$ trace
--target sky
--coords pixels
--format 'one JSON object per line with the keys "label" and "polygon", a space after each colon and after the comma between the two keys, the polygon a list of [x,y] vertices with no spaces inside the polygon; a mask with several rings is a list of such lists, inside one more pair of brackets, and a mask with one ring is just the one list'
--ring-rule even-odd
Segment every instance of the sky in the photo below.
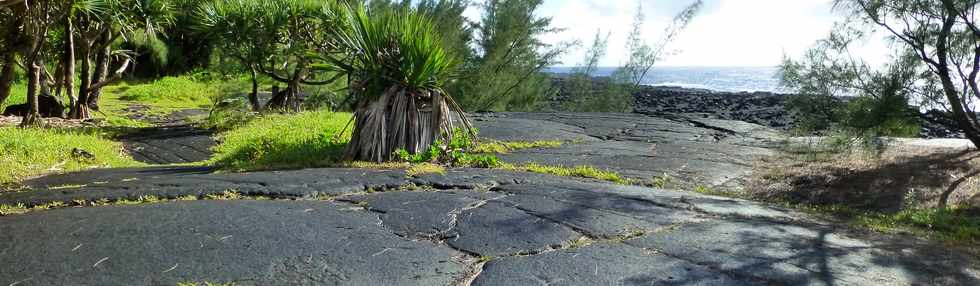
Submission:
{"label": "sky", "polygon": [[[832,10],[832,0],[705,0],[704,7],[688,27],[668,48],[674,52],[657,66],[709,66],[716,67],[739,66],[777,66],[785,55],[798,57],[818,40],[827,36],[836,21],[842,19],[841,12]],[[676,14],[694,0],[545,0],[538,15],[553,18],[552,26],[566,28],[564,32],[544,36],[545,42],[554,43],[576,39],[588,44],[598,31],[610,33],[607,54],[601,61],[600,66],[617,66],[625,62],[625,43],[638,5],[642,5],[646,20],[643,29],[644,39],[651,44],[655,43]],[[582,62],[584,57],[584,47],[569,52],[562,60],[561,66],[575,66]],[[872,54],[882,54],[883,43],[870,43],[864,52]],[[479,14],[478,9],[472,7],[465,15],[475,19]]]}

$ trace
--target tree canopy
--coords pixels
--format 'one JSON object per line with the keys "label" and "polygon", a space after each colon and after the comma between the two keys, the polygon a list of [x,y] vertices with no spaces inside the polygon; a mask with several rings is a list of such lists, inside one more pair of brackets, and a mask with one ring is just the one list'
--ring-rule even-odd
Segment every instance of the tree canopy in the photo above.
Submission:
{"label": "tree canopy", "polygon": [[[907,130],[919,112],[908,107],[940,110],[952,127],[961,130],[975,144],[980,146],[980,123],[976,111],[980,90],[977,77],[980,72],[980,30],[976,16],[978,1],[967,0],[836,0],[835,7],[850,14],[848,20],[836,26],[835,31],[815,47],[800,61],[788,59],[783,66],[784,84],[798,90],[804,97],[798,106],[812,106],[802,114],[819,114],[811,117],[811,125],[820,126],[831,120],[850,128],[886,135]],[[891,62],[883,67],[872,67],[853,54],[852,47],[875,32],[887,33],[892,41]],[[857,100],[852,101],[843,107],[811,108],[815,106],[833,105],[833,99],[827,96],[858,96]]]}

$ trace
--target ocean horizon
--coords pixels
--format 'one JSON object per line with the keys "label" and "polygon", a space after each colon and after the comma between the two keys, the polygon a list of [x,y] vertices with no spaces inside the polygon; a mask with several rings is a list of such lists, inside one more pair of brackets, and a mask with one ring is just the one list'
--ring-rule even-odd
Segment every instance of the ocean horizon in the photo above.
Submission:
{"label": "ocean horizon", "polygon": [[[778,67],[654,67],[644,78],[640,84],[651,86],[669,86],[704,89],[729,92],[774,92],[783,93],[788,90],[780,86],[780,81],[778,75]],[[567,74],[573,72],[576,67],[547,67],[544,72],[559,74]],[[601,67],[591,74],[598,77],[609,76],[615,71],[616,67]]]}

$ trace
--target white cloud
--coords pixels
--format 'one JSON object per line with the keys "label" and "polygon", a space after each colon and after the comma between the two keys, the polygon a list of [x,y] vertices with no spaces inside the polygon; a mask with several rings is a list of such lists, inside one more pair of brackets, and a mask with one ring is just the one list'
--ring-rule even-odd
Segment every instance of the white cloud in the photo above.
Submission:
{"label": "white cloud", "polygon": [[[818,40],[827,36],[836,21],[842,18],[832,10],[832,0],[706,0],[701,12],[690,25],[669,48],[678,52],[658,64],[666,66],[771,66],[778,65],[784,55],[798,57]],[[625,44],[637,6],[637,0],[545,0],[539,11],[540,16],[553,17],[553,26],[567,29],[562,32],[544,36],[545,42],[552,43],[576,40],[588,44],[600,29],[603,34],[611,32],[607,54],[600,64],[606,66],[617,66],[625,61]],[[648,43],[654,43],[659,40],[663,31],[670,23],[674,15],[695,0],[640,0],[646,18],[643,34]],[[860,54],[870,57],[871,62],[881,62],[884,58],[886,47],[880,40],[868,41],[868,46],[860,50]],[[582,60],[585,48],[580,48],[563,57],[563,65],[578,65]],[[480,9],[476,5],[467,10],[466,15],[475,20],[479,18]]]}

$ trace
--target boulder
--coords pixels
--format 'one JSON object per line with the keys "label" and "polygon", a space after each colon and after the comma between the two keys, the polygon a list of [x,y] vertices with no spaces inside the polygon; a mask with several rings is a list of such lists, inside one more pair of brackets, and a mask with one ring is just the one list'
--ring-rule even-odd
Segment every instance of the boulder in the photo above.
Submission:
{"label": "boulder", "polygon": [[[64,118],[68,110],[58,98],[48,94],[41,94],[39,97],[39,110],[42,117],[53,117]],[[7,116],[24,116],[27,112],[29,108],[26,102],[23,104],[19,104],[7,106],[2,115]]]}

